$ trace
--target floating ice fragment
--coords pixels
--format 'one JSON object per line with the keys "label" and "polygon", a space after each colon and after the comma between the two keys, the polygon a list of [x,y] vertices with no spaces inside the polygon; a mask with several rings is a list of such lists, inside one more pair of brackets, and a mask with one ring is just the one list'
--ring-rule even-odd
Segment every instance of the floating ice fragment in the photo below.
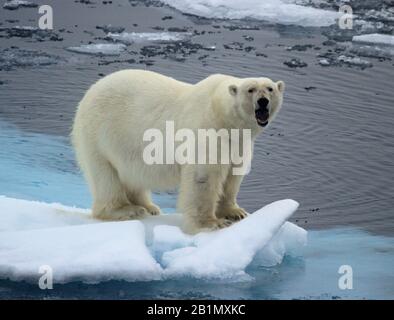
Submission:
{"label": "floating ice fragment", "polygon": [[96,26],[96,29],[100,29],[104,31],[102,32],[109,33],[122,33],[125,29],[125,27],[117,26],[113,26],[110,24],[108,25]]}
{"label": "floating ice fragment", "polygon": [[367,45],[364,45],[360,46],[353,46],[350,50],[350,52],[359,56],[366,57],[382,59],[386,59],[392,57],[390,56],[394,56],[394,47],[387,46]]}
{"label": "floating ice fragment", "polygon": [[160,1],[185,13],[209,18],[230,19],[252,19],[263,20],[275,23],[306,26],[326,26],[334,24],[336,19],[340,17],[340,13],[338,12],[320,9],[299,5],[293,0],[246,0],[242,1],[236,0],[162,0]]}
{"label": "floating ice fragment", "polygon": [[157,42],[172,42],[185,40],[186,38],[190,36],[190,33],[168,32],[139,33],[133,32],[130,33],[126,32],[120,33],[108,33],[108,37],[114,40],[119,41],[126,44],[130,44],[134,42],[154,41]]}
{"label": "floating ice fragment", "polygon": [[320,65],[325,66],[329,66],[330,64],[330,62],[326,59],[320,59],[319,62]]}
{"label": "floating ice fragment", "polygon": [[307,242],[307,231],[290,222],[285,222],[278,231],[275,235],[262,250],[258,251],[253,261],[253,265],[255,265],[267,267],[274,266],[281,263],[285,254],[300,256],[299,249],[304,247]]}
{"label": "floating ice fragment", "polygon": [[37,7],[39,6],[35,3],[27,1],[21,0],[8,0],[8,1],[4,3],[3,8],[9,10],[15,10],[20,8],[21,7],[28,7],[30,8]]}
{"label": "floating ice fragment", "polygon": [[364,60],[358,57],[351,57],[343,55],[341,55],[337,58],[337,62],[346,64],[350,66],[357,66],[362,68],[371,67],[372,67],[372,63],[366,60]]}
{"label": "floating ice fragment", "polygon": [[394,36],[392,35],[384,34],[380,34],[374,33],[376,34],[367,34],[355,36],[353,36],[352,41],[354,42],[358,42],[374,44],[381,45],[387,45],[394,46]]}
{"label": "floating ice fragment", "polygon": [[126,48],[127,47],[123,44],[90,44],[86,45],[82,45],[78,47],[68,47],[67,50],[73,52],[84,54],[97,55],[102,55],[113,56],[120,55]]}

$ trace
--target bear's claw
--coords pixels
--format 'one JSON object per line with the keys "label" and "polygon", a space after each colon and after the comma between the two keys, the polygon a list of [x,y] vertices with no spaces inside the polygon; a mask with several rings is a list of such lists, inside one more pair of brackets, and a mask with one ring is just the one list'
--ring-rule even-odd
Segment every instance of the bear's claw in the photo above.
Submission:
{"label": "bear's claw", "polygon": [[220,217],[233,221],[238,221],[244,219],[248,214],[243,208],[237,207],[231,207],[233,208],[228,208],[220,212]]}
{"label": "bear's claw", "polygon": [[217,222],[215,227],[214,225],[214,229],[219,229],[224,228],[229,226],[234,222],[230,220],[225,218],[221,218],[220,220],[219,218]]}
{"label": "bear's claw", "polygon": [[153,204],[149,204],[144,206],[149,214],[154,215],[160,215],[161,211],[159,207]]}

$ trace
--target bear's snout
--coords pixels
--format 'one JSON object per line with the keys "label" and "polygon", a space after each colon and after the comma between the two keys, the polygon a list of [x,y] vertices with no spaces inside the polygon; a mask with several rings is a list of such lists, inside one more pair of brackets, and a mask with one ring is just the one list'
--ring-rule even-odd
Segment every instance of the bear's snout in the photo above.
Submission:
{"label": "bear's snout", "polygon": [[255,114],[258,125],[264,127],[268,124],[269,114],[268,106],[269,102],[269,101],[267,98],[263,97],[257,101],[258,108],[255,110]]}
{"label": "bear's snout", "polygon": [[260,98],[257,102],[260,110],[261,108],[262,110],[262,111],[266,109],[267,109],[268,103],[269,105],[269,100],[267,98],[264,97]]}

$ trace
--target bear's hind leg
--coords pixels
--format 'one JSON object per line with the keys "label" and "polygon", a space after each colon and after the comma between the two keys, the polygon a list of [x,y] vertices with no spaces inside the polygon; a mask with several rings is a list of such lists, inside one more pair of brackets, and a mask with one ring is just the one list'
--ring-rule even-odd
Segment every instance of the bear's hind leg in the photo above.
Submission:
{"label": "bear's hind leg", "polygon": [[85,172],[93,197],[93,208],[92,213],[95,218],[106,220],[128,220],[138,218],[147,214],[147,211],[144,207],[136,205],[130,203],[127,197],[126,192],[121,182],[115,169],[106,160],[97,158],[91,161],[88,168],[88,172]]}

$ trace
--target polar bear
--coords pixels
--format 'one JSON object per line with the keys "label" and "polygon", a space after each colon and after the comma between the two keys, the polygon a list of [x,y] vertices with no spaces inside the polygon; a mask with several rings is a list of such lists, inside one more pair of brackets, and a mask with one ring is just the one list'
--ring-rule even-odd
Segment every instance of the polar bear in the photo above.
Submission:
{"label": "polar bear", "polygon": [[[175,129],[188,128],[195,131],[200,128],[227,129],[250,129],[252,143],[260,132],[273,120],[281,107],[285,85],[283,81],[275,82],[268,78],[240,78],[219,74],[212,75],[195,84],[185,83],[154,72],[143,70],[122,70],[106,76],[90,87],[80,102],[76,113],[71,136],[78,163],[88,183],[93,199],[92,213],[94,217],[106,220],[125,220],[160,214],[160,209],[151,200],[150,190],[173,190],[179,187],[178,208],[184,215],[184,231],[194,233],[204,229],[216,229],[228,226],[234,221],[244,218],[247,214],[237,203],[236,198],[243,176],[232,174],[233,163],[199,163],[147,164],[142,157],[146,143],[143,138],[146,131],[152,128],[164,131],[166,122],[173,121]],[[165,150],[168,154],[174,150]]]}

